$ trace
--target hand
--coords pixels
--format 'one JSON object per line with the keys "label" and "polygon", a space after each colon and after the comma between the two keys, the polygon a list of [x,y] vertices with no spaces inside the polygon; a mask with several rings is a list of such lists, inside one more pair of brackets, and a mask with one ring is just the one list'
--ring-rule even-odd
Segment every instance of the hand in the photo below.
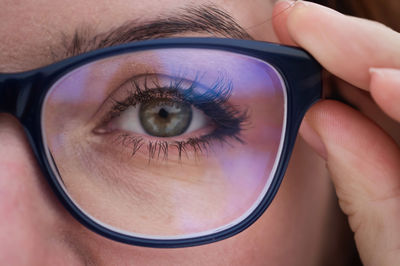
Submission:
{"label": "hand", "polygon": [[[312,107],[306,115],[300,131],[304,139],[326,160],[342,210],[348,217],[350,225],[354,233],[357,247],[364,265],[388,266],[400,265],[400,148],[393,138],[374,122],[358,111],[340,102],[329,100],[323,100]],[[295,4],[288,1],[279,1],[275,8],[273,21],[275,30],[282,43],[302,47],[312,54],[328,71],[346,82],[369,93],[374,102],[388,115],[396,121],[395,129],[399,130],[400,114],[400,34],[378,23],[341,14],[331,9],[307,2],[300,1]]]}

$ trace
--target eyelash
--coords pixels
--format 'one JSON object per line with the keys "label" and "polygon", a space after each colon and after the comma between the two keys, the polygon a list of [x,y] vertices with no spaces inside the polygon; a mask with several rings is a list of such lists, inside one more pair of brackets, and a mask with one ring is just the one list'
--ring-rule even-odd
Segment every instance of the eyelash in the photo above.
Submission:
{"label": "eyelash", "polygon": [[[247,110],[240,111],[234,106],[228,103],[232,93],[232,83],[223,77],[218,78],[210,88],[201,93],[194,92],[200,83],[197,78],[193,81],[188,81],[182,78],[173,79],[168,86],[162,86],[157,82],[152,82],[153,88],[149,88],[146,74],[144,85],[140,85],[137,81],[133,79],[129,81],[131,89],[128,92],[128,97],[122,101],[111,99],[114,103],[110,111],[106,116],[102,124],[106,124],[109,121],[118,116],[127,109],[138,104],[143,104],[159,98],[167,98],[174,101],[183,101],[192,105],[200,110],[211,119],[216,128],[210,133],[199,137],[189,138],[183,141],[167,141],[161,140],[151,141],[139,136],[133,136],[127,133],[118,134],[114,141],[114,144],[121,144],[127,147],[132,147],[131,157],[132,157],[143,147],[147,147],[149,161],[152,159],[168,159],[168,152],[170,147],[174,147],[178,152],[178,157],[180,161],[183,155],[188,156],[188,150],[193,151],[196,158],[199,154],[208,154],[212,142],[216,140],[222,145],[229,144],[230,139],[244,144],[240,136],[242,131],[248,124],[249,117]],[[184,85],[188,83],[190,84],[185,89]]]}

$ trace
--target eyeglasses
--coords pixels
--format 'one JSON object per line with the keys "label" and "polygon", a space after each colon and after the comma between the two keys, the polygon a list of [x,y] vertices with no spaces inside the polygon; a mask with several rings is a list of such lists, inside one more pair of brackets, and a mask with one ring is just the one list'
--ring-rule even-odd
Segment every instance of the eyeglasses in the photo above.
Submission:
{"label": "eyeglasses", "polygon": [[300,123],[307,108],[321,97],[320,65],[301,49],[262,42],[211,38],[174,38],[138,42],[103,49],[81,55],[32,71],[13,74],[0,74],[0,111],[14,114],[23,125],[43,173],[60,200],[73,216],[88,228],[104,236],[121,242],[150,247],[184,247],[214,242],[234,235],[251,225],[266,209],[277,192],[290,157]]}

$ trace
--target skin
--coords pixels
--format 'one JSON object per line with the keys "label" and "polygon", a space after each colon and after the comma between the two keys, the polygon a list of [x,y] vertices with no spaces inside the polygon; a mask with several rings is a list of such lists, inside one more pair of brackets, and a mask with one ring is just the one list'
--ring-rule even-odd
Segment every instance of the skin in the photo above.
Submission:
{"label": "skin", "polygon": [[[348,215],[363,262],[367,265],[395,265],[399,263],[398,250],[399,229],[397,225],[400,203],[398,199],[400,151],[393,139],[364,115],[338,102],[324,100],[310,110],[300,131],[308,144],[299,139],[285,179],[275,200],[266,213],[251,227],[239,235],[217,243],[193,248],[166,250],[143,248],[116,243],[90,232],[73,219],[56,200],[38,169],[23,131],[15,119],[7,115],[0,115],[0,223],[0,264],[9,265],[241,265],[330,265],[343,265],[348,255],[342,251],[348,249],[344,222],[338,209],[325,163],[327,163],[343,211]],[[223,6],[255,39],[299,45],[308,50],[331,72],[347,82],[371,93],[374,101],[393,118],[382,124],[383,128],[391,128],[390,135],[396,137],[399,128],[393,119],[400,121],[400,112],[396,103],[400,101],[399,82],[400,55],[396,49],[400,44],[399,34],[375,23],[349,18],[316,5],[297,4],[288,9],[290,2],[280,2],[275,8],[275,19],[266,21],[273,13],[272,3],[265,1],[211,1],[218,6]],[[0,25],[0,72],[24,71],[52,63],[51,50],[59,41],[60,31],[70,34],[81,24],[93,25],[100,31],[111,28],[133,17],[150,16],[182,6],[186,1],[112,1],[68,1],[1,1],[0,17],[7,22]],[[352,91],[346,98],[358,107],[375,106],[369,99],[361,100],[346,83],[340,90]],[[367,116],[375,118],[383,117],[383,112],[377,111]],[[322,39],[320,32],[331,33]],[[309,144],[318,152],[319,156],[312,151]],[[348,45],[348,38],[355,44]],[[365,42],[366,37],[374,43]]]}
{"label": "skin", "polygon": [[[397,48],[400,44],[400,35],[385,26],[369,21],[344,16],[334,11],[312,4],[299,3],[288,13],[274,21],[278,35],[283,43],[300,45],[309,51],[323,64],[326,69],[345,81],[369,93],[371,99],[360,99],[356,105],[365,115],[341,103],[329,100],[318,103],[309,111],[303,124],[302,134],[326,161],[338,196],[341,208],[348,217],[362,261],[366,265],[397,265],[400,261],[400,256],[398,252],[400,231],[398,225],[400,203],[399,198],[400,149],[398,148],[400,112],[397,104],[400,98],[400,54]],[[382,120],[374,121],[383,113],[376,110],[374,103],[392,118],[391,122]],[[341,90],[350,89],[349,85],[342,84]],[[280,8],[284,8],[291,3],[281,3]],[[369,111],[365,110],[366,106],[370,106]],[[351,40],[350,44],[343,40]],[[329,31],[329,36],[323,33]]]}
{"label": "skin", "polygon": [[[194,79],[187,73],[190,65],[197,73],[207,71],[207,75],[200,80],[203,85],[211,88],[218,76],[216,69],[223,69],[227,78],[233,83],[233,92],[226,104],[216,104],[222,108],[216,115],[227,114],[226,107],[234,107],[241,111],[240,115],[228,114],[230,120],[240,117],[243,109],[252,114],[244,122],[251,125],[239,130],[242,143],[235,141],[230,133],[223,134],[223,140],[229,143],[222,143],[215,139],[213,129],[222,127],[220,122],[211,123],[209,116],[198,109],[198,117],[193,117],[194,125],[203,116],[205,121],[181,135],[164,138],[151,137],[143,131],[137,118],[139,108],[135,105],[104,122],[104,117],[109,115],[117,100],[122,102],[131,96],[132,84],[130,80],[134,79],[137,87],[148,92],[143,85],[146,75],[146,83],[152,88],[151,82],[158,79],[158,87],[167,86],[177,74],[160,66],[162,51],[136,54],[120,56],[118,61],[126,74],[98,75],[103,69],[111,69],[109,58],[107,64],[95,65],[90,72],[97,78],[91,78],[88,71],[82,71],[89,82],[82,82],[83,86],[75,86],[78,76],[73,74],[73,83],[67,78],[50,93],[44,112],[47,143],[68,191],[77,203],[93,216],[116,227],[138,233],[155,235],[196,233],[230,223],[247,211],[258,198],[269,177],[267,173],[271,172],[279,145],[280,130],[283,123],[283,95],[277,75],[273,86],[266,75],[260,75],[258,63],[229,55],[207,51],[177,52],[165,51],[163,55],[168,64],[185,68],[185,80]],[[179,154],[175,141],[185,141],[189,138],[197,139],[207,134],[211,136],[205,147],[199,144],[197,152],[189,145]],[[150,65],[165,76],[142,74],[144,65]],[[154,156],[150,156],[149,144],[154,145],[161,141],[169,146],[167,152],[156,145]],[[75,95],[74,90],[82,91],[83,87],[87,94],[69,101],[68,95]],[[109,86],[108,78],[119,76],[121,81]],[[199,58],[215,59],[214,68],[207,67],[208,61]],[[137,137],[142,146],[132,154]],[[140,67],[130,67],[129,62],[140,63]],[[135,101],[142,101],[135,94]],[[157,113],[148,117],[157,117]],[[222,83],[222,88],[229,88]],[[182,90],[191,85],[186,84]]]}

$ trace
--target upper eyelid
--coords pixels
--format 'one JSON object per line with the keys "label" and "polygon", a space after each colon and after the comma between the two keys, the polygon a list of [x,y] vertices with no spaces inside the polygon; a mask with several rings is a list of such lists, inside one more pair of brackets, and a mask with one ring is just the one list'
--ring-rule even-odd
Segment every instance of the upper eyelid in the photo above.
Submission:
{"label": "upper eyelid", "polygon": [[[157,73],[153,67],[148,68],[146,64],[142,65],[140,64],[132,69],[131,76],[123,77],[127,74],[116,74],[116,76],[119,76],[118,82],[113,82],[110,84],[110,88],[107,92],[107,96],[99,106],[88,119],[87,124],[91,124],[91,121],[96,121],[96,117],[102,116],[101,114],[102,110],[102,106],[107,102],[109,102],[109,97],[114,94],[118,92],[122,86],[133,80],[138,80],[142,78],[147,77],[156,76],[169,79],[170,80],[169,85],[176,85],[180,82],[188,84],[195,84],[196,87],[208,89],[210,85],[205,84],[207,83],[202,77],[206,74],[197,71],[193,73],[184,69],[180,69],[175,75],[171,74],[167,74]],[[217,82],[221,82],[222,81],[227,84],[231,82],[230,78],[223,74],[219,73],[217,77],[218,81],[207,81],[213,85]],[[148,84],[151,85],[158,85],[156,84],[149,84],[155,81],[154,80]]]}
{"label": "upper eyelid", "polygon": [[[155,89],[177,89],[176,93],[178,93],[177,97],[182,97],[189,101],[197,97],[207,102],[213,101],[217,104],[222,104],[230,98],[232,90],[232,82],[224,76],[219,78],[212,84],[213,88],[209,88],[196,78],[196,80],[188,80],[181,77],[173,77],[169,75],[162,75],[155,73],[149,73],[145,74],[141,74],[133,76],[124,82],[111,93],[109,95],[107,99],[103,102],[93,116],[99,115],[98,114],[104,104],[110,101],[114,102],[111,107],[116,110],[116,114],[118,114],[119,110],[134,104],[132,101],[136,100],[142,93],[149,93],[149,90],[154,89],[147,85],[148,83],[147,79],[152,76],[157,77],[157,81],[151,84],[155,86]],[[130,84],[131,86],[128,97],[125,96],[123,100],[117,100],[112,96],[122,92],[120,91],[125,84]],[[169,87],[160,86],[159,79],[160,75],[164,78],[170,78]],[[195,92],[197,87],[203,87],[206,92],[200,93]],[[100,123],[105,123],[113,117],[107,117]],[[140,85],[138,79],[144,78],[144,84]],[[190,83],[189,87],[182,87],[183,83]],[[198,98],[196,104],[202,104]],[[188,91],[186,95],[181,93],[187,91]],[[192,97],[192,99],[186,98],[188,97]]]}

